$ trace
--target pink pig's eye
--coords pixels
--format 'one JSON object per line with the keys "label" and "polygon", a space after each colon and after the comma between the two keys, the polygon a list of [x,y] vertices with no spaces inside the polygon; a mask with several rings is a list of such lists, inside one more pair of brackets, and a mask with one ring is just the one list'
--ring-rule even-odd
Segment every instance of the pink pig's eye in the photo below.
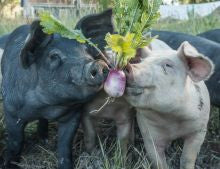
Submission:
{"label": "pink pig's eye", "polygon": [[173,65],[166,63],[165,66],[169,68],[173,68]]}
{"label": "pink pig's eye", "polygon": [[167,63],[167,62],[163,64],[162,65],[162,69],[165,75],[166,74],[167,75],[169,71],[169,69],[173,69],[173,65],[171,63]]}

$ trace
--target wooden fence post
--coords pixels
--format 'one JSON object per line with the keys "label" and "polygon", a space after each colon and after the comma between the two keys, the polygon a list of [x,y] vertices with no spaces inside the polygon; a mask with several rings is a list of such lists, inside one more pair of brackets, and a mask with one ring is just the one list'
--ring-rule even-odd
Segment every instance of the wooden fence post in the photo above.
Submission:
{"label": "wooden fence post", "polygon": [[75,0],[74,3],[74,4],[76,8],[76,16],[79,17],[80,17],[80,12],[81,0]]}

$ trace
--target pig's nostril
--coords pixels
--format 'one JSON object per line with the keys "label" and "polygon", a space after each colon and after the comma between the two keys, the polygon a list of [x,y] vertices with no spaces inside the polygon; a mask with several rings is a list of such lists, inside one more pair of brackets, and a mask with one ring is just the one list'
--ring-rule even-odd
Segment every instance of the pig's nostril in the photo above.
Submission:
{"label": "pig's nostril", "polygon": [[129,77],[132,75],[131,70],[130,69],[126,67],[124,71],[126,76]]}
{"label": "pig's nostril", "polygon": [[95,77],[97,74],[97,70],[92,70],[91,73],[92,77]]}
{"label": "pig's nostril", "polygon": [[132,73],[132,69],[130,63],[129,65],[129,62],[125,68],[125,74],[128,75]]}
{"label": "pig's nostril", "polygon": [[129,68],[127,66],[125,69],[125,73],[129,74],[130,72]]}
{"label": "pig's nostril", "polygon": [[102,73],[105,75],[107,75],[109,71],[108,68],[103,68]]}

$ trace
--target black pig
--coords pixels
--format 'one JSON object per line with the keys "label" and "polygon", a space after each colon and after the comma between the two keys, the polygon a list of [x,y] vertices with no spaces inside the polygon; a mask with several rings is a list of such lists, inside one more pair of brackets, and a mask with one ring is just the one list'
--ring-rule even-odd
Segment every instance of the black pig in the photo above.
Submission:
{"label": "black pig", "polygon": [[0,37],[0,49],[4,49],[5,45],[10,34],[7,34]]}
{"label": "black pig", "polygon": [[[58,141],[57,145],[59,169],[72,169],[72,142],[80,121],[81,112],[83,104],[94,96],[100,89],[108,73],[108,66],[102,61],[98,60],[94,60],[94,54],[92,49],[88,46],[78,43],[77,41],[64,38],[57,34],[48,35],[43,32],[38,20],[29,25],[21,26],[14,30],[9,36],[7,40],[2,58],[2,89],[3,103],[5,115],[6,128],[8,137],[7,144],[7,148],[4,154],[4,168],[14,168],[10,162],[18,160],[23,146],[24,136],[24,129],[27,123],[35,120],[39,120],[39,124],[38,128],[41,136],[47,135],[47,120],[58,121]],[[104,39],[99,37],[103,37],[108,32],[113,32],[113,27],[111,23],[112,12],[109,10],[100,14],[88,16],[86,20],[83,18],[84,25],[81,28],[88,31],[97,32],[94,34],[86,34],[98,43],[102,50],[104,46]],[[93,27],[89,27],[90,23],[94,23]]]}
{"label": "black pig", "polygon": [[215,30],[210,30],[197,35],[198,36],[208,39],[214,41],[218,43],[220,43],[220,29],[213,29]]}

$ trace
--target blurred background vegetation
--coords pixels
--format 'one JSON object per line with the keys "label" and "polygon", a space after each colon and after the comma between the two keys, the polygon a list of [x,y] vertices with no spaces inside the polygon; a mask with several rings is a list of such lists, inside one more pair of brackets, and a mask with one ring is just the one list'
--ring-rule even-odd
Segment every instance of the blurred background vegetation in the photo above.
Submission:
{"label": "blurred background vegetation", "polygon": [[199,3],[210,2],[219,1],[217,0],[179,0],[179,2],[184,3]]}
{"label": "blurred background vegetation", "polygon": [[[205,17],[200,17],[196,15],[193,11],[188,12],[189,20],[178,20],[170,18],[167,18],[159,21],[158,24],[154,25],[154,28],[164,30],[170,30],[188,33],[193,34],[197,34],[210,29],[220,28],[220,8],[218,8],[211,14]],[[15,14],[17,16],[14,18],[8,18],[4,17],[6,12],[5,11],[9,12],[13,12],[14,9],[19,8],[19,9],[16,10],[22,10],[22,8],[20,8],[20,0],[0,0],[0,15],[1,19],[0,26],[0,35],[9,32],[19,25],[26,24],[24,23],[29,23],[33,20],[32,19],[23,17],[21,14]],[[82,17],[83,16],[89,13],[92,13],[100,11],[107,8],[112,5],[111,0],[83,0],[84,3],[93,3],[94,5],[95,1],[98,5],[97,7],[98,9],[94,11],[90,10],[82,11],[80,16]],[[61,15],[62,19],[62,21],[66,24],[71,27],[74,27],[75,24],[79,18],[80,17],[72,16],[73,15],[71,14],[75,12],[70,12],[71,17],[70,15],[66,16]],[[215,0],[178,0],[185,3],[196,3],[213,1]],[[45,0],[43,1],[47,1],[49,0]],[[62,0],[58,0],[56,1],[60,1]]]}

